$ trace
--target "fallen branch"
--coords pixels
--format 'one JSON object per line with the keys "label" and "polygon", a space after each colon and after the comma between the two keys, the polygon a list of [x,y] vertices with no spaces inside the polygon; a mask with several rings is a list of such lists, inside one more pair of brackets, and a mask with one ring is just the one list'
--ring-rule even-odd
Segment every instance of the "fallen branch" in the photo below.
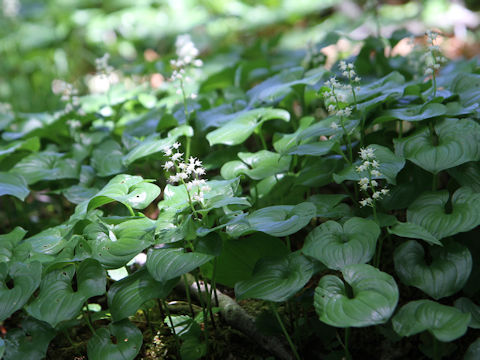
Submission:
{"label": "fallen branch", "polygon": [[[212,293],[211,301],[214,302],[218,298],[218,306],[220,309],[220,313],[228,325],[240,331],[251,338],[263,348],[281,360],[293,360],[294,358],[286,348],[284,344],[278,338],[271,336],[267,336],[259,332],[256,327],[254,317],[248,314],[235,300],[219,291],[215,289],[216,295],[215,297],[209,285],[202,281],[197,285],[193,276],[187,274],[187,281],[192,295],[198,299],[206,300],[210,293]],[[179,282],[178,287],[185,291],[185,286],[184,282]]]}

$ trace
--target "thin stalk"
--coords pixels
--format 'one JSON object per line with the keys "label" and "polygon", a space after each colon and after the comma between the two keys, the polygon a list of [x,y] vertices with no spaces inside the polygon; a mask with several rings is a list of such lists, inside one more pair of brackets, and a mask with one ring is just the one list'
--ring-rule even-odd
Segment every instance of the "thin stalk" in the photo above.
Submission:
{"label": "thin stalk", "polygon": [[291,252],[291,244],[290,237],[288,236],[286,236],[286,244],[289,251]]}
{"label": "thin stalk", "polygon": [[82,310],[83,316],[87,324],[87,325],[91,331],[94,336],[97,336],[96,332],[91,322],[88,312],[88,301],[87,303],[86,301],[85,306],[87,310],[86,311]]}
{"label": "thin stalk", "polygon": [[129,211],[130,215],[134,217],[135,215],[135,214],[131,206],[127,204],[125,204],[125,205]]}
{"label": "thin stalk", "polygon": [[[205,304],[204,299],[202,294],[200,294],[198,298],[199,298],[202,307],[202,311],[204,323],[204,331],[206,348],[208,349],[208,319],[207,310]],[[200,289],[201,289],[199,280],[198,276],[195,271],[194,274],[195,281],[197,288],[200,293]]]}
{"label": "thin stalk", "polygon": [[263,133],[261,127],[259,127],[258,130],[258,134],[261,141],[262,145],[264,149],[264,150],[268,150],[267,144],[263,135]]}
{"label": "thin stalk", "polygon": [[301,359],[297,351],[295,346],[292,341],[283,323],[277,310],[275,305],[272,303],[270,303],[271,308],[285,336],[294,355],[296,360],[301,360]]}
{"label": "thin stalk", "polygon": [[162,303],[170,323],[171,330],[174,336],[176,344],[177,352],[180,348],[180,345],[178,337],[176,333],[173,321],[167,304],[166,305],[165,300],[161,299],[160,298],[161,303]]}
{"label": "thin stalk", "polygon": [[400,120],[398,122],[399,127],[398,134],[398,139],[402,139],[403,133],[403,122],[404,121]]}
{"label": "thin stalk", "polygon": [[219,306],[218,295],[217,297],[216,286],[216,282],[217,264],[217,257],[215,257],[213,266],[211,284],[211,291],[215,300],[215,306],[217,307]]}
{"label": "thin stalk", "polygon": [[185,286],[185,290],[187,299],[189,306],[190,311],[192,315],[192,318],[196,317],[195,316],[195,314],[193,308],[191,299],[189,286],[187,280],[185,273],[182,277],[184,281]]}

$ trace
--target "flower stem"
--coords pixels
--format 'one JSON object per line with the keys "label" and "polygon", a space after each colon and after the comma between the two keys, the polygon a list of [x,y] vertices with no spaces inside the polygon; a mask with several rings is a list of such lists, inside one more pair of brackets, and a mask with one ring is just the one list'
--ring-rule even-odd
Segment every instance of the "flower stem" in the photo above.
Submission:
{"label": "flower stem", "polygon": [[284,325],[276,308],[276,304],[270,303],[270,306],[287,340],[294,355],[296,360],[301,360],[301,359],[297,351],[295,346],[292,341]]}

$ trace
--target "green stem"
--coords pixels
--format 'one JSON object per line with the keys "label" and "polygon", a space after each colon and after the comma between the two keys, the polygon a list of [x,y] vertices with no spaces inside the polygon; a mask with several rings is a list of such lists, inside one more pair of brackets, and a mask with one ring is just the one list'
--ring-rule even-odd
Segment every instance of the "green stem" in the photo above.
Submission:
{"label": "green stem", "polygon": [[402,139],[403,133],[403,121],[401,120],[399,120],[398,123],[399,124],[398,139]]}
{"label": "green stem", "polygon": [[348,360],[352,359],[349,351],[349,343],[350,331],[351,331],[349,327],[345,328],[344,348],[345,352],[345,358]]}
{"label": "green stem", "polygon": [[208,330],[207,325],[208,327],[208,321],[207,308],[206,308],[203,296],[201,293],[200,289],[201,289],[199,280],[198,276],[196,272],[194,272],[194,276],[196,285],[199,292],[199,297],[200,303],[202,307],[202,311],[204,324],[204,331],[206,348],[208,349]]}
{"label": "green stem", "polygon": [[437,85],[435,72],[434,71],[432,76],[433,84],[433,98],[437,97],[436,96],[437,90]]}
{"label": "green stem", "polygon": [[94,336],[97,336],[96,332],[90,320],[90,318],[88,312],[88,301],[87,303],[86,301],[85,306],[87,310],[85,311],[82,310],[83,314],[83,316],[87,324],[87,325],[91,331]]}
{"label": "green stem", "polygon": [[263,135],[263,133],[261,127],[261,125],[258,129],[258,134],[261,141],[262,145],[264,149],[264,150],[268,150],[267,144]]}
{"label": "green stem", "polygon": [[175,340],[177,351],[180,349],[180,345],[178,337],[176,333],[174,324],[169,310],[168,306],[165,301],[165,300],[162,299],[160,300],[163,305],[163,308],[165,311],[169,320],[170,325],[172,333],[173,333]]}
{"label": "green stem", "polygon": [[185,286],[185,290],[187,299],[189,306],[189,308],[193,319],[195,316],[191,300],[190,291],[190,290],[187,279],[185,273],[182,277],[184,281]]}
{"label": "green stem", "polygon": [[131,206],[127,204],[125,204],[125,205],[129,211],[130,215],[134,217],[136,216]]}
{"label": "green stem", "polygon": [[276,308],[276,304],[270,303],[270,306],[285,336],[295,357],[295,359],[300,360],[302,360],[301,359],[297,351],[295,346],[292,341],[284,325]]}
{"label": "green stem", "polygon": [[286,244],[289,251],[291,252],[291,244],[290,237],[288,236],[286,236]]}

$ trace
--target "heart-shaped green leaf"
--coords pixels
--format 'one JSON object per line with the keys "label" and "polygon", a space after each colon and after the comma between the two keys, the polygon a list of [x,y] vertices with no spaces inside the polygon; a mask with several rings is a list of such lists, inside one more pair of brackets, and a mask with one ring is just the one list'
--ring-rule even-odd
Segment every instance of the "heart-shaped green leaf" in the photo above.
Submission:
{"label": "heart-shaped green leaf", "polygon": [[440,239],[462,232],[468,231],[474,228],[480,224],[480,196],[469,188],[461,187],[453,195],[451,199],[451,212],[445,211],[449,201],[449,193],[445,190],[441,191],[424,193],[417,198],[409,207],[407,211],[407,221],[421,226],[438,239]]}
{"label": "heart-shaped green leaf", "polygon": [[11,172],[21,175],[26,180],[28,184],[33,184],[39,181],[65,179],[74,179],[78,178],[80,170],[80,163],[79,163],[73,159],[65,158],[64,154],[47,151],[43,152],[35,153],[26,157],[19,162],[12,168]]}
{"label": "heart-shaped green leaf", "polygon": [[164,282],[173,279],[191,271],[213,259],[214,255],[203,253],[197,251],[193,252],[184,252],[184,249],[176,248],[165,248],[163,249],[150,249],[147,255],[147,260],[146,265],[148,270],[154,279],[160,282]]}
{"label": "heart-shaped green leaf", "polygon": [[471,320],[469,326],[470,327],[475,329],[479,329],[480,327],[480,307],[477,305],[471,300],[469,298],[461,297],[455,301],[454,306],[459,309],[463,312],[471,315]]}
{"label": "heart-shaped green leaf", "polygon": [[398,302],[399,294],[397,285],[392,276],[366,264],[354,264],[342,269],[343,278],[347,285],[338,277],[331,275],[326,275],[321,278],[318,286],[315,291],[314,305],[320,320],[332,326],[339,327],[361,327],[385,323],[392,315]]}
{"label": "heart-shaped green leaf", "polygon": [[91,163],[92,167],[96,170],[96,174],[101,177],[104,177],[117,174],[123,172],[125,169],[122,158],[123,158],[122,148],[116,141],[112,140],[108,140],[98,145],[92,152]]}
{"label": "heart-shaped green leaf", "polygon": [[85,227],[84,231],[84,235],[87,240],[87,243],[91,249],[92,257],[98,261],[107,268],[111,269],[115,269],[125,265],[141,251],[153,244],[154,240],[155,222],[147,218],[125,220],[117,225],[109,225],[102,223],[93,223]]}
{"label": "heart-shaped green leaf", "polygon": [[337,143],[335,140],[326,140],[324,141],[316,142],[312,143],[308,143],[295,146],[292,147],[288,152],[289,155],[301,155],[320,156],[328,154]]}
{"label": "heart-shaped green leaf", "polygon": [[423,104],[404,107],[388,110],[382,113],[380,117],[375,120],[376,123],[386,121],[393,120],[414,121],[412,122],[421,121],[427,119],[444,115],[447,111],[447,107],[445,105],[437,103],[430,103],[428,104]]}
{"label": "heart-shaped green leaf", "polygon": [[249,105],[251,106],[257,104],[271,104],[279,101],[290,92],[292,87],[299,84],[308,85],[315,85],[320,80],[327,70],[321,67],[313,69],[305,73],[305,69],[302,67],[290,67],[263,81],[248,91],[247,94],[250,98]]}
{"label": "heart-shaped green leaf", "polygon": [[177,278],[163,283],[158,282],[153,279],[147,270],[143,268],[115,283],[109,288],[107,296],[108,298],[108,305],[114,321],[119,321],[135,314],[142,305],[148,300],[156,298],[165,298],[177,283]]}
{"label": "heart-shaped green leaf", "polygon": [[[392,153],[389,149],[383,146],[375,144],[373,144],[368,147],[374,150],[375,158],[380,164],[377,170],[381,172],[381,176],[371,178],[376,179],[386,179],[391,184],[396,184],[396,176],[405,165],[405,159]],[[335,182],[340,183],[346,180],[358,181],[360,178],[366,176],[356,171],[356,167],[361,164],[359,163],[348,166],[338,173],[333,175]]]}
{"label": "heart-shaped green leaf", "polygon": [[[235,197],[239,184],[239,179],[237,178],[227,180],[215,180],[207,181],[206,185],[212,189],[204,194],[204,207],[197,211],[201,213],[207,213],[212,209],[218,208],[229,205],[249,205],[245,198]],[[159,210],[174,210],[180,212],[186,208],[190,208],[186,187],[182,185],[175,186],[168,183],[164,190],[164,199],[158,203]],[[193,193],[197,191],[197,186],[194,186],[191,190]]]}
{"label": "heart-shaped green leaf", "polygon": [[247,225],[242,232],[236,233],[235,237],[239,236],[243,233],[250,231],[260,231],[276,237],[281,237],[290,235],[305,227],[316,214],[316,208],[312,203],[304,202],[294,206],[288,205],[271,206],[252,212],[247,218]]}
{"label": "heart-shaped green leaf", "polygon": [[463,360],[476,360],[480,358],[480,338],[476,338],[478,339],[472,343],[468,348],[464,356]]}
{"label": "heart-shaped green leaf", "polygon": [[[88,359],[93,360],[103,360],[107,359],[112,360],[133,360],[140,351],[143,341],[143,336],[141,331],[127,319],[118,322],[112,323],[106,328],[101,328],[96,330],[96,334],[90,339],[87,345],[87,349]],[[112,342],[112,337],[115,337],[115,342]]]}
{"label": "heart-shaped green leaf", "polygon": [[68,224],[62,224],[57,226],[46,229],[35,235],[24,240],[24,243],[28,243],[31,247],[33,251],[37,253],[51,255],[56,254],[62,250],[66,245],[71,234],[72,226]]}
{"label": "heart-shaped green leaf", "polygon": [[417,239],[421,239],[432,245],[436,245],[443,246],[443,244],[434,236],[430,233],[423,227],[417,224],[408,222],[399,222],[392,226],[393,227],[388,228],[388,232],[401,237]]}
{"label": "heart-shaped green leaf", "polygon": [[452,341],[462,336],[467,330],[470,319],[470,314],[465,314],[453,307],[442,305],[430,300],[419,300],[410,302],[402,307],[396,315],[392,319],[393,329],[401,336],[410,336],[427,330],[440,341],[447,342]]}
{"label": "heart-shaped green leaf", "polygon": [[314,204],[317,209],[316,216],[324,218],[339,218],[350,215],[350,207],[346,204],[340,202],[348,196],[341,194],[316,194],[309,197],[308,201]]}
{"label": "heart-shaped green leaf", "polygon": [[23,176],[18,174],[12,173],[0,172],[0,196],[6,195],[10,195],[14,196],[23,201],[30,191],[28,187],[27,183]]}
{"label": "heart-shaped green leaf", "polygon": [[290,119],[290,114],[286,111],[281,109],[263,108],[259,108],[244,112],[239,115],[225,124],[222,125],[217,129],[207,134],[206,137],[211,147],[216,144],[235,145],[243,143],[255,130],[258,127],[266,121],[274,119],[279,119],[288,122]]}
{"label": "heart-shaped green leaf", "polygon": [[1,160],[9,155],[14,153],[18,150],[24,150],[34,152],[38,151],[40,148],[40,142],[38,137],[32,137],[24,140],[15,141],[8,143],[4,146],[0,146],[0,160]]}
{"label": "heart-shaped green leaf", "polygon": [[5,339],[5,354],[3,358],[5,360],[16,360],[20,359],[27,360],[33,360],[44,359],[46,355],[48,346],[50,342],[55,336],[55,331],[47,324],[31,317],[24,319],[21,323],[21,328],[9,329]]}
{"label": "heart-shaped green leaf", "polygon": [[380,228],[374,221],[355,217],[346,221],[343,226],[335,221],[328,221],[315,228],[307,237],[304,245],[302,251],[305,255],[312,257],[320,261],[326,266],[331,269],[340,270],[349,265],[366,263],[371,260],[375,252],[377,239],[380,233]]}
{"label": "heart-shaped green leaf", "polygon": [[[42,265],[38,262],[33,262],[25,264],[20,262],[10,263],[2,263],[0,265],[0,321],[4,320],[24,305],[40,284],[41,279]],[[8,287],[7,284],[9,280],[13,282],[13,287]]]}
{"label": "heart-shaped green leaf", "polygon": [[273,146],[275,151],[283,155],[287,153],[291,148],[297,145],[298,139],[298,135],[305,129],[315,121],[315,117],[309,116],[308,117],[304,117],[300,119],[300,123],[298,129],[294,133],[284,134],[277,134],[279,133],[274,134],[273,142]]}
{"label": "heart-shaped green leaf", "polygon": [[145,209],[160,193],[160,188],[156,185],[151,183],[139,176],[123,175],[118,175],[109,181],[109,183],[92,198],[88,202],[88,210],[91,210],[108,203],[115,201],[117,201],[137,209]]}
{"label": "heart-shaped green leaf", "polygon": [[395,270],[400,278],[405,284],[417,287],[435,299],[438,299],[455,294],[464,286],[470,274],[472,267],[472,258],[469,249],[457,243],[448,243],[443,247],[431,247],[430,249],[432,260],[431,264],[427,264],[423,247],[417,242],[413,240],[409,240],[398,247],[394,253],[394,258]]}
{"label": "heart-shaped green leaf", "polygon": [[104,294],[106,289],[106,276],[105,271],[97,261],[92,259],[86,259],[79,265],[76,273],[77,287],[77,291],[72,290],[72,281],[75,274],[75,265],[69,265],[62,269],[54,270],[46,274],[42,280],[38,297],[27,306],[25,308],[30,315],[40,320],[45,321],[54,327],[62,321],[71,319],[79,313],[86,300],[91,297]]}
{"label": "heart-shaped green leaf", "polygon": [[128,166],[135,161],[139,159],[162,151],[166,147],[172,146],[177,140],[181,136],[186,136],[190,137],[193,136],[193,129],[187,125],[183,125],[176,128],[168,133],[168,137],[162,139],[156,134],[154,134],[141,141],[126,154],[123,158],[123,163]]}
{"label": "heart-shaped green leaf", "polygon": [[16,252],[16,248],[27,232],[22,227],[17,227],[9,233],[0,236],[0,263],[11,261],[14,256]]}
{"label": "heart-shaped green leaf", "polygon": [[[394,140],[396,154],[404,157],[424,169],[435,174],[443,170],[457,166],[467,162],[480,160],[480,126],[475,121],[467,119],[446,119],[435,125],[435,129],[436,135],[432,136],[429,128],[425,128],[410,136],[399,140]],[[434,144],[436,140],[439,144]]]}
{"label": "heart-shaped green leaf", "polygon": [[235,178],[241,174],[244,174],[255,180],[260,180],[276,174],[284,172],[288,170],[290,165],[291,156],[282,156],[279,154],[265,150],[262,150],[256,153],[238,153],[238,157],[242,160],[240,161],[236,160],[225,163],[221,169],[221,176],[226,179],[231,179]]}
{"label": "heart-shaped green leaf", "polygon": [[256,265],[251,278],[248,280],[240,281],[235,286],[235,293],[237,299],[253,298],[276,302],[284,302],[304,287],[313,274],[314,270],[313,263],[297,252],[281,258],[261,259]]}

